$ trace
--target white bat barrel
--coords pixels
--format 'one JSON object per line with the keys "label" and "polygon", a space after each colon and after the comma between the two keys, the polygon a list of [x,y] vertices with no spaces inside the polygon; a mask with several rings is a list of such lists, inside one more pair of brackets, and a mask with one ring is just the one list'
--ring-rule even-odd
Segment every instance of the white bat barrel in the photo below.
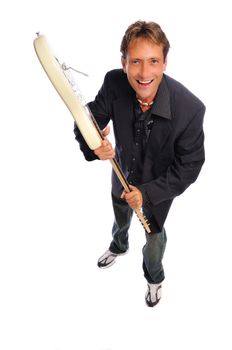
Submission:
{"label": "white bat barrel", "polygon": [[71,113],[81,133],[89,147],[89,148],[93,150],[101,146],[101,142],[102,140],[88,112],[84,106],[80,102],[71,85],[65,75],[60,65],[52,53],[52,52],[44,35],[39,35],[34,41],[34,47],[39,60],[50,80]]}

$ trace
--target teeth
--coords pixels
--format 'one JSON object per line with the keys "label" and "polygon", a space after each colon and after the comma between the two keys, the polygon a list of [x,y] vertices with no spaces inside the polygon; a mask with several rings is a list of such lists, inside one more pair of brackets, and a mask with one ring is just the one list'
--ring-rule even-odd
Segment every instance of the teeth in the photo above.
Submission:
{"label": "teeth", "polygon": [[141,84],[148,84],[152,82],[152,80],[143,81],[139,80],[138,82]]}

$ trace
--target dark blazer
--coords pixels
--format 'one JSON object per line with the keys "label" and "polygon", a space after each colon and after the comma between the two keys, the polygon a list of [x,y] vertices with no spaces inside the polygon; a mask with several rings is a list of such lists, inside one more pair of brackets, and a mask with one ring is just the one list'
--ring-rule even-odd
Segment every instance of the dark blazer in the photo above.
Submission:
{"label": "dark blazer", "polygon": [[[144,162],[142,178],[142,183],[138,188],[142,191],[144,202],[144,209],[149,208],[153,215],[155,224],[153,226],[155,231],[160,232],[163,226],[173,199],[180,194],[192,183],[196,180],[204,162],[204,147],[203,118],[205,111],[205,106],[200,100],[181,84],[168,76],[164,75],[158,90],[152,110],[154,120],[154,124],[148,140]],[[103,84],[94,101],[88,104],[101,129],[103,129],[112,119],[114,129],[116,157],[125,175],[129,174],[133,148],[133,105],[135,98],[135,93],[128,82],[126,75],[121,68],[107,73]],[[87,146],[75,124],[74,132],[86,159],[90,161],[98,158]],[[112,176],[112,190],[114,194],[119,196],[122,191],[121,185],[113,171]]]}

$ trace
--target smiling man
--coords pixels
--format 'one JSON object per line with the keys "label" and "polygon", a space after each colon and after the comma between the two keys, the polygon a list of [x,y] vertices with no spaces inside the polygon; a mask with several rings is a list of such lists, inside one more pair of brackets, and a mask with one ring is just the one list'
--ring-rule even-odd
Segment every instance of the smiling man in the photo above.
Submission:
{"label": "smiling man", "polygon": [[138,100],[143,107],[145,102],[149,105],[153,102],[159,86],[163,76],[163,72],[165,71],[167,62],[166,57],[164,57],[163,49],[163,45],[159,44],[156,44],[147,38],[139,37],[136,39],[134,39],[128,47],[127,54],[124,54],[121,59],[124,72],[128,75],[127,76],[128,80],[131,86],[135,91]]}
{"label": "smiling man", "polygon": [[[112,200],[115,219],[112,230],[113,238],[108,249],[98,260],[98,267],[105,268],[112,266],[115,262],[117,257],[126,254],[129,248],[128,233],[134,208],[141,208],[150,223],[151,233],[146,235],[146,240],[143,250],[143,271],[148,286],[145,296],[146,304],[151,307],[156,305],[161,297],[161,289],[164,278],[164,270],[162,262],[167,239],[164,224],[174,198],[184,192],[186,188],[196,180],[204,162],[204,145],[203,118],[205,111],[205,105],[184,86],[164,73],[167,63],[167,55],[170,47],[169,42],[158,23],[138,21],[128,27],[122,40],[121,47],[121,60],[123,69],[117,69],[107,73],[102,86],[94,101],[88,104],[104,134],[105,138],[99,148],[91,152],[75,124],[74,131],[86,159],[90,161],[96,159],[106,160],[116,157],[131,186],[131,193],[125,193],[116,175],[112,172]],[[110,131],[107,125],[112,119],[116,144],[114,149],[106,137]]]}

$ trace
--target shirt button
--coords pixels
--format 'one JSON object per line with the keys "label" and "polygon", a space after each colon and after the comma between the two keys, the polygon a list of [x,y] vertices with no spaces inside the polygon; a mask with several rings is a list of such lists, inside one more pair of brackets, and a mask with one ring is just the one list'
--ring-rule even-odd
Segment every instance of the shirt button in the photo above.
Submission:
{"label": "shirt button", "polygon": [[134,144],[137,146],[140,144],[137,142]]}
{"label": "shirt button", "polygon": [[134,161],[137,159],[134,157],[131,159]]}

